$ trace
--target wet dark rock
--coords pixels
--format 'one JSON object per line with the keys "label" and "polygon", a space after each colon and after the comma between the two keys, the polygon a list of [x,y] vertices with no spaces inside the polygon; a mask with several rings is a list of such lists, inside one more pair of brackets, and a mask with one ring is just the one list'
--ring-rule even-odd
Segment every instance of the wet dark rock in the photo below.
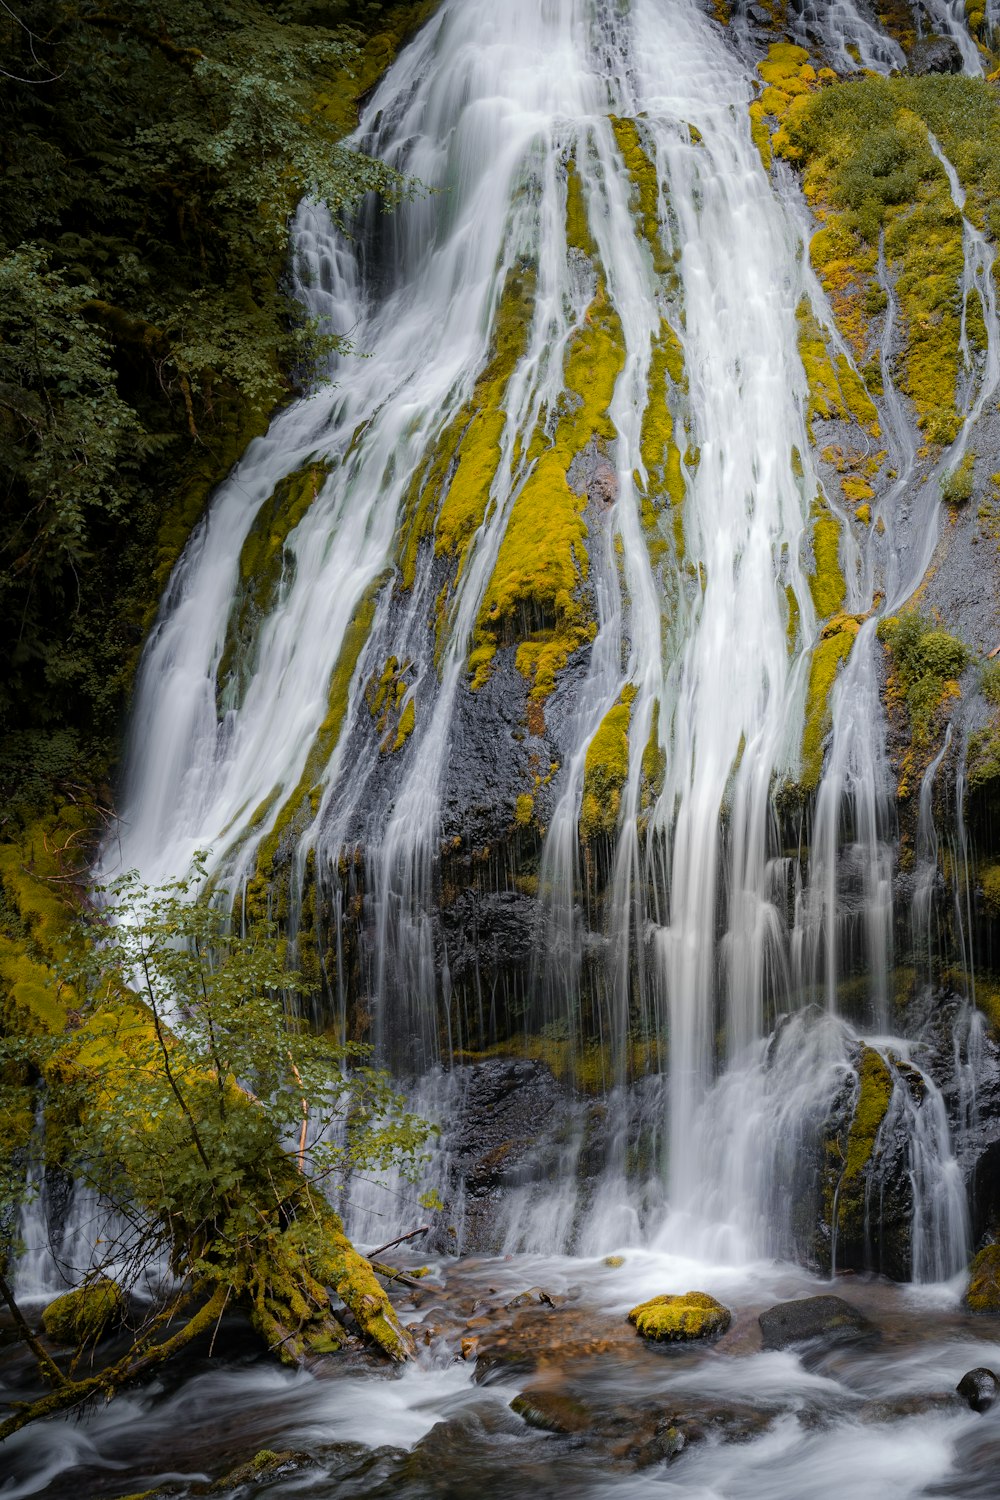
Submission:
{"label": "wet dark rock", "polygon": [[556,1299],[548,1292],[536,1286],[516,1295],[512,1300],[505,1304],[505,1311],[513,1311],[526,1306],[539,1305],[552,1306],[557,1305]]}
{"label": "wet dark rock", "polygon": [[919,77],[934,74],[957,74],[963,72],[963,64],[961,51],[956,41],[951,38],[940,36],[933,36],[918,40],[914,45],[909,56],[909,71]]}
{"label": "wet dark rock", "polygon": [[946,1414],[961,1410],[962,1402],[954,1392],[916,1393],[903,1397],[866,1402],[858,1414],[861,1421],[869,1425],[879,1425],[927,1414]]}
{"label": "wet dark rock", "polygon": [[971,1180],[972,1229],[974,1240],[979,1241],[984,1234],[1000,1224],[1000,1140],[993,1140],[977,1156]]}
{"label": "wet dark rock", "polygon": [[538,916],[536,900],[515,890],[487,891],[469,888],[462,891],[441,910],[441,931],[452,981],[457,983],[506,970],[516,971],[530,964]]}
{"label": "wet dark rock", "polygon": [[819,1295],[778,1304],[759,1315],[764,1348],[770,1350],[784,1349],[798,1344],[822,1341],[825,1346],[878,1338],[878,1330],[861,1312],[839,1297],[831,1295]]}
{"label": "wet dark rock", "polygon": [[521,1417],[528,1425],[539,1430],[562,1434],[570,1434],[586,1431],[592,1424],[592,1420],[585,1407],[570,1397],[559,1393],[529,1388],[518,1395],[510,1403],[511,1410]]}
{"label": "wet dark rock", "polygon": [[204,1493],[210,1494],[234,1491],[238,1493],[251,1487],[289,1476],[306,1468],[315,1466],[316,1460],[309,1454],[289,1450],[278,1452],[264,1449],[257,1453],[252,1459],[235,1467],[210,1485]]}
{"label": "wet dark rock", "polygon": [[957,1393],[974,1412],[984,1412],[992,1406],[1000,1393],[1000,1377],[988,1367],[977,1367],[967,1372],[956,1387]]}

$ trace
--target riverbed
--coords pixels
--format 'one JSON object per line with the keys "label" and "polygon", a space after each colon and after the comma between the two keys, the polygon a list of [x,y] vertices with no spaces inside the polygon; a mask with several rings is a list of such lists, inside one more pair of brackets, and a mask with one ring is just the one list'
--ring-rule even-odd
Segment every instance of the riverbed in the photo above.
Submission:
{"label": "riverbed", "polygon": [[[121,1497],[138,1493],[253,1495],[420,1500],[431,1497],[681,1497],[690,1500],[803,1500],[997,1495],[1000,1466],[1000,1406],[977,1415],[954,1392],[959,1379],[973,1366],[1000,1367],[998,1320],[970,1315],[961,1306],[962,1281],[919,1288],[854,1276],[822,1281],[787,1263],[709,1266],[653,1251],[625,1250],[620,1259],[524,1256],[432,1262],[418,1289],[404,1291],[398,1306],[418,1339],[418,1360],[400,1372],[359,1353],[334,1357],[312,1370],[288,1370],[263,1357],[237,1321],[225,1325],[209,1359],[207,1346],[151,1385],[84,1412],[27,1428],[7,1443],[1,1497]],[[729,1330],[713,1344],[653,1345],[638,1337],[626,1318],[629,1307],[653,1295],[692,1289],[710,1292],[734,1313]],[[777,1302],[833,1293],[865,1315],[877,1331],[868,1337],[765,1351],[757,1315]],[[264,1448],[290,1456],[254,1485],[236,1483],[234,1471]],[[2,1370],[5,1400],[27,1379],[21,1357],[8,1351]]]}

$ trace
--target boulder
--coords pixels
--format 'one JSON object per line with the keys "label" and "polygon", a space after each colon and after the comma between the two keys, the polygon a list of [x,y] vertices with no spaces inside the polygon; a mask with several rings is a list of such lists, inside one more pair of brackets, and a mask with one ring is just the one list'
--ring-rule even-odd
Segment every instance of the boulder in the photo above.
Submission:
{"label": "boulder", "polygon": [[987,1367],[978,1367],[969,1371],[964,1375],[956,1388],[958,1394],[974,1412],[985,1412],[993,1405],[1000,1390],[1000,1379],[995,1372]]}
{"label": "boulder", "polygon": [[983,1248],[974,1258],[970,1266],[970,1280],[965,1296],[965,1304],[971,1311],[988,1314],[1000,1314],[1000,1244],[990,1244]]}
{"label": "boulder", "polygon": [[42,1327],[46,1335],[57,1343],[69,1345],[95,1342],[110,1332],[121,1320],[125,1307],[125,1297],[120,1287],[112,1279],[102,1276],[57,1298],[46,1307],[42,1315]]}
{"label": "boulder", "polygon": [[525,1421],[527,1425],[538,1430],[560,1434],[573,1434],[585,1431],[592,1425],[592,1418],[584,1407],[570,1396],[556,1392],[528,1388],[510,1402],[511,1409]]}
{"label": "boulder", "polygon": [[759,1315],[764,1348],[768,1350],[784,1349],[797,1344],[821,1340],[827,1344],[851,1342],[878,1336],[878,1331],[864,1315],[841,1298],[831,1295],[819,1295],[778,1304]]}
{"label": "boulder", "polygon": [[956,41],[951,38],[940,36],[933,36],[917,40],[909,55],[909,71],[918,76],[924,76],[932,74],[955,74],[963,72],[963,63],[961,51]]}
{"label": "boulder", "polygon": [[532,1287],[518,1294],[505,1305],[505,1311],[514,1311],[524,1307],[533,1306],[543,1306],[553,1307],[566,1300],[539,1287]]}
{"label": "boulder", "polygon": [[656,1341],[690,1341],[716,1336],[725,1332],[731,1321],[731,1311],[707,1293],[689,1292],[682,1295],[660,1295],[636,1306],[628,1313],[628,1319],[642,1337]]}
{"label": "boulder", "polygon": [[203,1493],[220,1493],[268,1483],[276,1479],[289,1476],[303,1469],[315,1466],[316,1460],[309,1454],[290,1450],[278,1452],[265,1449],[259,1451],[253,1458],[239,1465],[211,1484]]}

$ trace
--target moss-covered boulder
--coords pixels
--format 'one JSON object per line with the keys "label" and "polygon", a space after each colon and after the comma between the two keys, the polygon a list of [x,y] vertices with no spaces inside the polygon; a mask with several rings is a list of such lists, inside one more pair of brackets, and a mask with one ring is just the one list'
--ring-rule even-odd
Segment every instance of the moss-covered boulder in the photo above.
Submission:
{"label": "moss-covered boulder", "polygon": [[263,1449],[248,1461],[238,1465],[199,1493],[221,1493],[244,1487],[262,1485],[276,1479],[287,1476],[314,1465],[316,1460],[306,1453],[288,1450],[279,1452]]}
{"label": "moss-covered boulder", "polygon": [[970,1281],[965,1296],[966,1307],[975,1312],[990,1314],[1000,1314],[1000,1244],[990,1244],[983,1248],[974,1258],[970,1266]]}
{"label": "moss-covered boulder", "polygon": [[731,1324],[730,1310],[707,1293],[689,1292],[682,1295],[660,1295],[636,1306],[628,1313],[628,1318],[642,1337],[656,1341],[690,1341],[722,1335]]}
{"label": "moss-covered boulder", "polygon": [[58,1343],[69,1345],[96,1341],[108,1334],[121,1321],[125,1306],[125,1296],[118,1284],[109,1278],[101,1277],[59,1297],[46,1307],[42,1315],[42,1326],[46,1335]]}

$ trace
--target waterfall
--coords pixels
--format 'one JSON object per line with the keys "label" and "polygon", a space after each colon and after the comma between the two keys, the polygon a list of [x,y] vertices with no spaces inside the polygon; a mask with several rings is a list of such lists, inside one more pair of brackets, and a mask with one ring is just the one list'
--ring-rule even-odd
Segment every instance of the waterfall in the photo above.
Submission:
{"label": "waterfall", "polygon": [[[202,848],[214,886],[246,909],[282,850],[292,936],[315,942],[318,907],[331,913],[322,962],[342,1030],[360,1014],[383,1057],[424,1080],[419,1107],[444,1118],[463,1098],[451,1061],[493,1037],[498,1006],[577,1053],[598,1037],[608,1119],[604,1165],[583,1202],[574,1183],[587,1125],[577,1107],[555,1149],[557,1190],[524,1176],[504,1209],[507,1248],[680,1241],[721,1257],[804,1254],[788,1198],[814,1144],[858,1079],[860,1048],[874,1049],[894,1078],[885,1127],[909,1138],[915,1278],[942,1278],[962,1263],[968,1233],[941,1091],[892,1033],[894,811],[878,676],[876,622],[913,595],[937,543],[939,476],[957,463],[1000,378],[992,247],[966,218],[964,296],[981,298],[989,345],[980,370],[969,365],[963,429],[908,514],[895,514],[918,464],[911,429],[891,372],[899,312],[882,255],[881,416],[896,476],[860,543],[814,470],[799,325],[804,308],[836,353],[851,360],[805,253],[806,211],[786,169],[766,172],[749,128],[756,74],[698,1],[445,0],[365,103],[356,140],[425,188],[388,218],[366,205],[349,239],[314,202],[297,211],[292,268],[299,297],[322,325],[351,339],[312,392],[278,415],[218,490],[176,568],[141,663],[118,826],[101,867],[137,867],[151,883],[182,875]],[[466,757],[484,778],[481,801],[508,784],[503,760],[517,756],[527,775],[509,818],[538,841],[535,916],[515,918],[526,959],[504,995],[460,969],[459,938],[438,921],[443,906],[462,910],[446,861],[459,858],[512,903],[524,894],[476,822],[481,811],[462,779]],[[777,792],[797,781],[812,654],[821,629],[810,586],[817,496],[836,525],[853,640],[833,687],[823,769],[796,849]],[[898,68],[902,52],[851,0],[798,6],[794,32],[844,70]],[[937,856],[930,794],[951,739],[923,775],[914,922],[927,947]],[[983,70],[956,4],[927,2],[926,17],[959,42],[968,72]],[[587,780],[602,736],[618,745],[622,775],[599,803]],[[356,1184],[352,1225],[365,1241],[380,1239],[377,1201]],[[556,525],[566,539],[551,580],[531,575]],[[640,1173],[626,1170],[636,1131],[653,1144]],[[961,210],[959,179],[932,139]]]}

